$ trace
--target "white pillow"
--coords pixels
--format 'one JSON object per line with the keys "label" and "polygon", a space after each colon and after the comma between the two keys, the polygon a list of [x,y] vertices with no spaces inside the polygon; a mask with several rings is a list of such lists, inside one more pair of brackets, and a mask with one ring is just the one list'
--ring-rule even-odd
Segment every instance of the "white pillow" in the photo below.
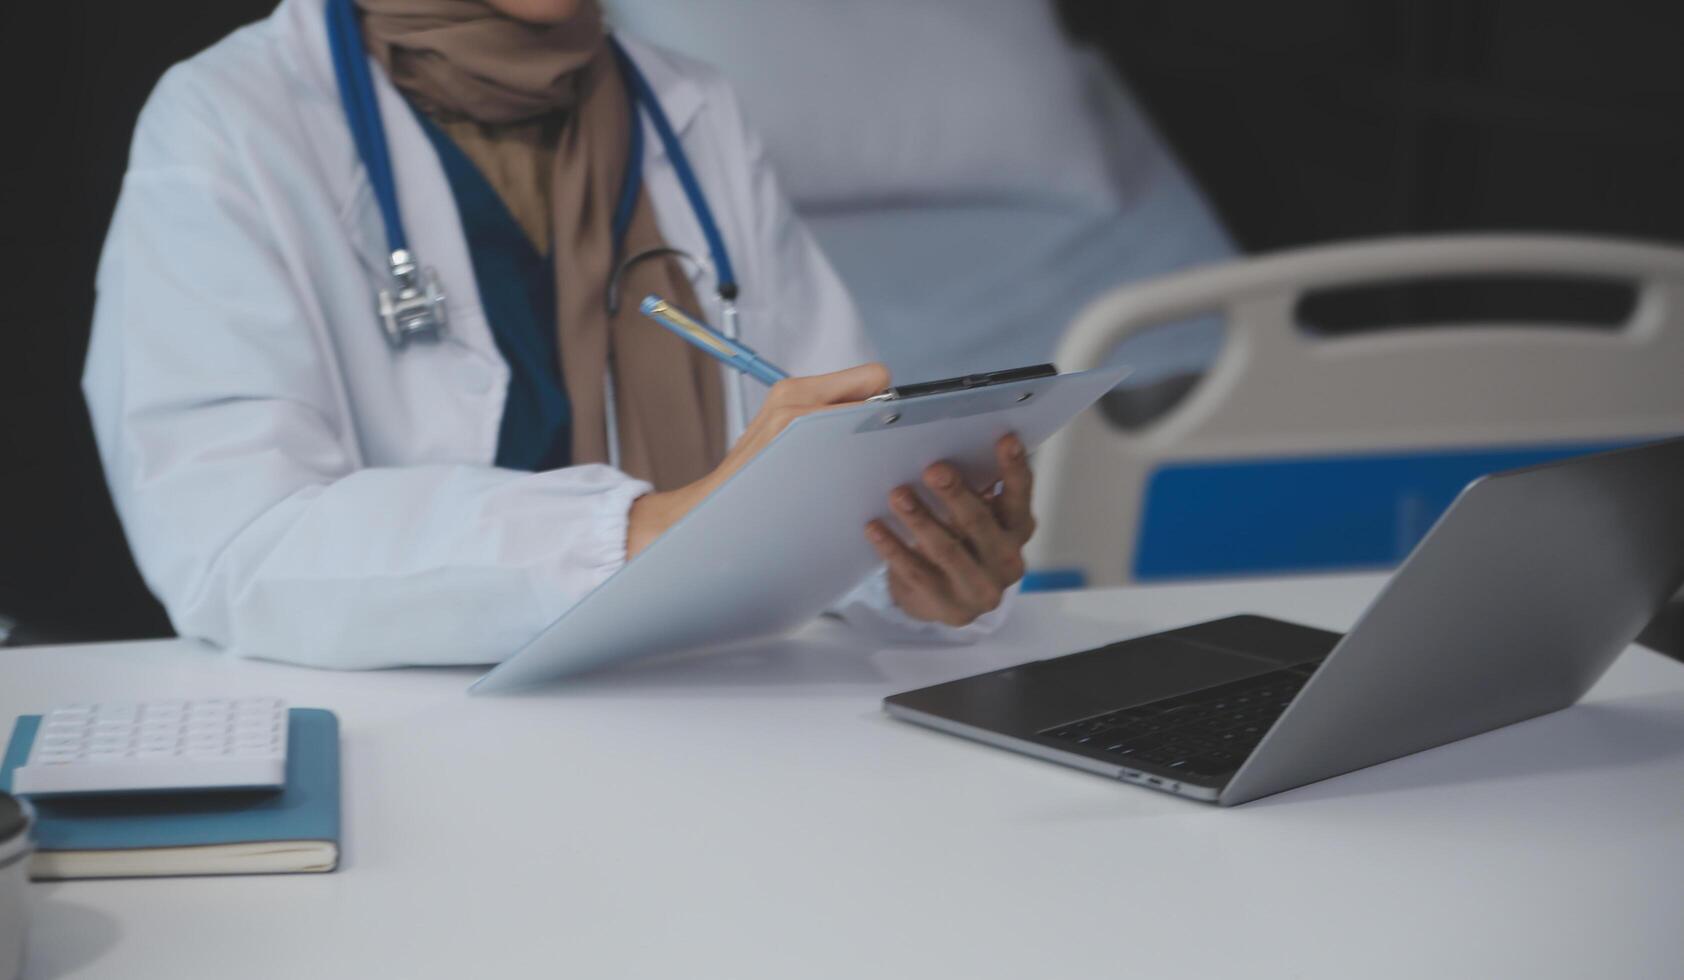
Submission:
{"label": "white pillow", "polygon": [[1075,53],[1065,39],[1048,0],[607,0],[611,22],[629,33],[714,65],[733,82],[792,198],[807,208],[909,202],[1052,199],[1107,207],[1116,203]]}

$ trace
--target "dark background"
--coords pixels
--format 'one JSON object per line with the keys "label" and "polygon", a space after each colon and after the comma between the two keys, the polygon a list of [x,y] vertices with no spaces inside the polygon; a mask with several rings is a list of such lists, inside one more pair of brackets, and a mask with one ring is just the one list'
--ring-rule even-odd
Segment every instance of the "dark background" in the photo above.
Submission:
{"label": "dark background", "polygon": [[1360,2],[1310,0],[1257,4],[1143,0],[1070,0],[1062,5],[1073,33],[1098,40],[1135,88],[1249,252],[1382,233],[1480,229],[1574,230],[1676,240],[1684,230],[1684,58],[1684,3],[1573,3],[1554,0],[1446,0],[1442,2]]}
{"label": "dark background", "polygon": [[[1563,0],[1280,0],[1266,4],[1185,0],[1062,0],[1070,30],[1108,51],[1248,252],[1391,233],[1473,230],[1569,230],[1684,241],[1684,70],[1684,5],[1673,3],[1574,3]],[[91,312],[93,267],[122,174],[132,120],[161,71],[272,8],[273,0],[56,0],[0,3],[0,63],[10,110],[0,162],[0,232],[6,278],[0,308],[0,611],[22,621],[18,639],[86,639],[167,634],[168,624],[137,579],[105,492],[77,385]],[[1614,316],[1590,294],[1566,300],[1590,316]],[[1393,296],[1382,305],[1409,307],[1420,300]]]}

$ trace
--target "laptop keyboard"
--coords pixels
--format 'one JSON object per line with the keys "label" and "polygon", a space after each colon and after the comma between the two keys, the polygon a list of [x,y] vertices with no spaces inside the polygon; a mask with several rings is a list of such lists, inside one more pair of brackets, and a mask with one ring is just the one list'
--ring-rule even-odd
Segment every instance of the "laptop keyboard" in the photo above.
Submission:
{"label": "laptop keyboard", "polygon": [[1237,770],[1320,664],[1316,662],[1266,673],[1215,687],[1134,706],[1047,728],[1038,734],[1098,749],[1119,763],[1142,762],[1163,769],[1203,777],[1219,776]]}

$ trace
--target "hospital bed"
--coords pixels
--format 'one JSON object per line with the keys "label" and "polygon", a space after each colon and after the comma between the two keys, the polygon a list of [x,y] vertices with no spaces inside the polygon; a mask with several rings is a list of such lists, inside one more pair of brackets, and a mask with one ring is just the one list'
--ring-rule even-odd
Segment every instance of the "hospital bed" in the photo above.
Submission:
{"label": "hospital bed", "polygon": [[[854,295],[869,333],[897,379],[911,381],[1047,361],[1076,312],[1112,288],[1231,257],[1231,240],[1167,146],[1104,59],[1067,41],[1050,4],[1034,0],[608,0],[611,21],[618,27],[717,67],[733,83],[791,197]],[[1151,332],[1110,356],[1134,364],[1133,385],[1198,373],[1221,345],[1219,323],[1207,318]]]}
{"label": "hospital bed", "polygon": [[[1037,459],[1039,529],[1028,555],[1042,585],[1105,585],[1195,577],[1390,567],[1405,557],[1468,482],[1487,473],[1684,432],[1684,248],[1584,236],[1448,235],[1338,243],[1231,262],[1116,291],[1093,304],[1074,321],[1056,356],[1062,370],[1104,364],[1115,346],[1152,324],[1214,309],[1225,318],[1228,333],[1219,358],[1183,401],[1147,426],[1124,426],[1102,409],[1085,413],[1044,445]],[[1635,298],[1624,321],[1608,325],[1569,322],[1565,316],[1533,321],[1410,323],[1349,336],[1307,330],[1300,314],[1305,297],[1352,287],[1479,277],[1612,283],[1631,288]]]}

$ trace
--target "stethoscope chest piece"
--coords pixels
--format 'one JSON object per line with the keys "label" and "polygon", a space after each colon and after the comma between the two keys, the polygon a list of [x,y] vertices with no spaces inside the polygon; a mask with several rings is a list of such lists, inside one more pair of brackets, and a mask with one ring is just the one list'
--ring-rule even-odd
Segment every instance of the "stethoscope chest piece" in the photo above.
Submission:
{"label": "stethoscope chest piece", "polygon": [[[397,198],[397,189],[376,92],[353,0],[327,0],[325,12],[327,34],[340,96],[351,135],[385,225],[389,252],[388,285],[378,291],[377,308],[381,328],[392,350],[403,350],[412,340],[441,341],[448,327],[445,294],[433,269],[422,265],[409,247]],[[642,187],[643,133],[641,118],[645,114],[661,141],[708,244],[723,310],[727,335],[736,340],[738,288],[725,243],[677,136],[647,79],[613,38],[608,39],[634,104],[627,164],[611,227],[617,259]],[[670,254],[690,258],[680,251],[663,245],[616,263],[608,288],[609,314],[617,313],[619,281],[624,268],[650,256]]]}
{"label": "stethoscope chest piece", "polygon": [[433,268],[419,266],[411,253],[404,249],[392,251],[390,258],[390,286],[378,292],[378,312],[387,341],[395,349],[403,349],[411,340],[436,341],[442,339],[448,325],[445,295]]}

